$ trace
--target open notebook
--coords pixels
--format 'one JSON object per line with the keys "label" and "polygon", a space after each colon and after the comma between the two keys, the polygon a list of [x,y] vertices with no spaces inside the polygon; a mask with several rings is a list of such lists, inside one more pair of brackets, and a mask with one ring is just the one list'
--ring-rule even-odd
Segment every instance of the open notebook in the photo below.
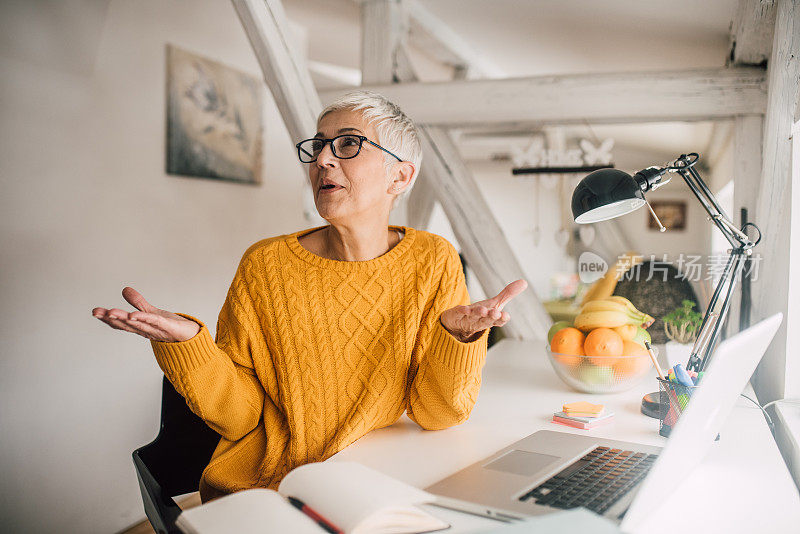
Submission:
{"label": "open notebook", "polygon": [[[416,505],[434,501],[436,496],[354,462],[310,463],[294,469],[284,478],[276,491],[268,489],[254,489],[237,492],[184,512],[178,517],[177,524],[186,534],[212,534],[280,532],[290,532],[300,534],[319,534],[325,530],[350,534],[375,533],[396,534],[429,532],[449,528],[450,525],[420,509]],[[290,497],[300,501],[334,526],[335,530],[327,529],[288,501]]]}

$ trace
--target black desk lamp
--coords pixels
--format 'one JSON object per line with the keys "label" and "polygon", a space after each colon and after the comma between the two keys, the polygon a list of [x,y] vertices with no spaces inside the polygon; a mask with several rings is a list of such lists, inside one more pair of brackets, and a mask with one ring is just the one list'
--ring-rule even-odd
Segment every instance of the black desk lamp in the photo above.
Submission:
{"label": "black desk lamp", "polygon": [[[633,176],[616,169],[603,169],[592,172],[583,179],[574,190],[571,205],[575,222],[581,224],[593,223],[621,216],[647,205],[663,233],[665,229],[645,198],[644,193],[657,189],[670,181],[670,177],[664,178],[667,172],[680,174],[708,214],[708,219],[716,225],[732,246],[726,265],[710,301],[686,368],[700,372],[706,367],[713,352],[729,309],[730,298],[745,261],[752,253],[752,249],[761,239],[761,232],[755,224],[748,222],[740,230],[728,218],[694,167],[699,158],[697,153],[683,154],[676,160],[664,167],[649,167],[638,172]],[[743,231],[750,225],[758,232],[758,238],[754,243]]]}

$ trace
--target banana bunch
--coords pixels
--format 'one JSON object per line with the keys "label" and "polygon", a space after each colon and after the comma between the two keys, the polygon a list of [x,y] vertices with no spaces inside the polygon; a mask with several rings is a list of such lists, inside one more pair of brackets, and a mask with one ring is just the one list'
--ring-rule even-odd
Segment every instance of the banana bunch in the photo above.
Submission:
{"label": "banana bunch", "polygon": [[593,284],[583,297],[581,305],[593,300],[611,297],[621,276],[637,265],[642,263],[644,258],[642,255],[631,251],[624,254],[619,257],[614,266],[610,267],[604,276]]}
{"label": "banana bunch", "polygon": [[653,317],[636,309],[628,299],[618,296],[612,296],[605,298],[589,301],[583,305],[579,314],[574,321],[574,326],[583,331],[588,331],[598,327],[613,328],[629,325],[646,328],[654,321]]}

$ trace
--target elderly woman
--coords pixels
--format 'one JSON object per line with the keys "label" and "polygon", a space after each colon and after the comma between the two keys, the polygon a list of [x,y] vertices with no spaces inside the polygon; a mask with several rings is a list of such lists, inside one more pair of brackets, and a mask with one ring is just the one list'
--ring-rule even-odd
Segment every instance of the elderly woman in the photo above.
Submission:
{"label": "elderly woman", "polygon": [[157,309],[132,288],[126,286],[122,295],[137,311],[95,308],[91,314],[114,328],[149,338],[159,366],[192,410],[222,437],[202,477],[200,491],[203,502],[228,493],[257,486],[274,488],[290,470],[308,462],[325,460],[372,430],[394,424],[404,412],[425,430],[443,429],[466,421],[477,398],[486,353],[488,328],[505,324],[510,319],[503,306],[527,286],[523,279],[510,284],[496,297],[470,305],[458,253],[443,237],[411,228],[387,225],[395,198],[410,189],[420,168],[421,150],[415,126],[398,107],[375,93],[359,92],[347,95],[320,113],[316,136],[296,144],[301,162],[306,163],[317,209],[330,225],[261,240],[244,252],[218,319],[215,341],[200,319]]}

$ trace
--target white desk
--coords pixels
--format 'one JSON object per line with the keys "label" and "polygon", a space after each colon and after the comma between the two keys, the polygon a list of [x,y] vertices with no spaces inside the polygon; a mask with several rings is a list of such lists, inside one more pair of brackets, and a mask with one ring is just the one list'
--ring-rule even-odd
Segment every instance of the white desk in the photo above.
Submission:
{"label": "white desk", "polygon": [[[583,394],[569,389],[555,374],[547,358],[543,342],[527,342],[503,340],[489,350],[480,394],[469,421],[461,425],[440,431],[424,431],[404,415],[396,424],[369,433],[330,460],[351,460],[359,462],[418,487],[423,488],[538,430],[547,429],[664,446],[666,439],[658,435],[658,421],[641,415],[640,405],[643,394],[658,390],[655,377],[624,393],[604,395]],[[800,531],[800,497],[760,410],[741,398],[721,433],[721,440],[714,445],[702,464],[653,516],[668,519],[647,524],[646,533],[675,532],[731,533],[736,532],[782,533]],[[562,403],[588,399],[604,404],[616,414],[611,424],[588,431],[575,430],[549,422]],[[428,510],[453,524],[452,532],[480,532],[503,524],[489,519],[427,505]]]}

